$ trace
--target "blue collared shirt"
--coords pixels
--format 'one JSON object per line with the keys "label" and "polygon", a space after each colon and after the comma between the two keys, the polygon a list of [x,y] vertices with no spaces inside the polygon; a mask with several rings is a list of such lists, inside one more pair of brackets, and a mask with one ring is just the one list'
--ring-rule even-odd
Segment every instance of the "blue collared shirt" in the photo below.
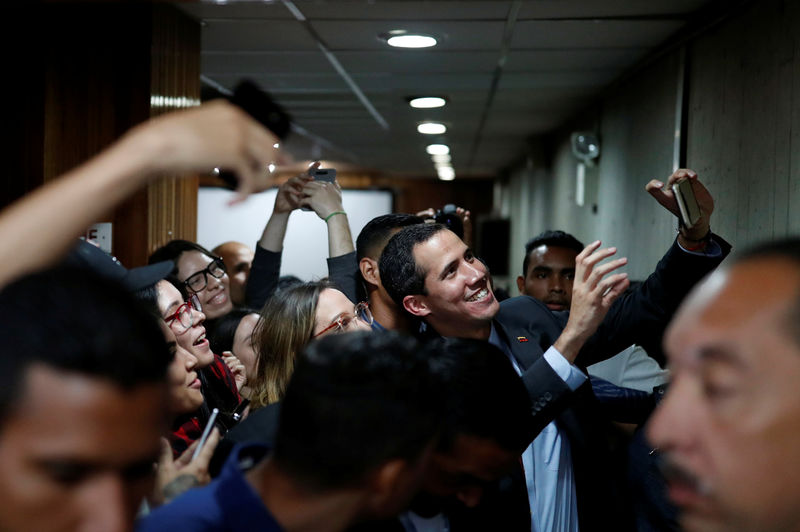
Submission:
{"label": "blue collared shirt", "polygon": [[[554,421],[547,425],[522,454],[522,463],[525,475],[531,514],[531,532],[558,531],[562,532],[578,531],[577,501],[570,448],[567,436]],[[570,364],[552,345],[544,354],[545,360],[573,391],[586,381],[587,377],[575,366]],[[508,357],[518,374],[522,375],[522,369],[506,344],[501,338],[492,324],[489,342],[503,350]]]}
{"label": "blue collared shirt", "polygon": [[238,532],[257,530],[264,532],[283,532],[281,526],[277,523],[256,492],[246,479],[244,473],[267,455],[268,447],[258,444],[245,444],[235,448],[226,462],[218,478],[205,487],[192,489],[171,502],[155,510],[137,526],[137,532],[174,532],[178,531],[197,532],[203,531]]}

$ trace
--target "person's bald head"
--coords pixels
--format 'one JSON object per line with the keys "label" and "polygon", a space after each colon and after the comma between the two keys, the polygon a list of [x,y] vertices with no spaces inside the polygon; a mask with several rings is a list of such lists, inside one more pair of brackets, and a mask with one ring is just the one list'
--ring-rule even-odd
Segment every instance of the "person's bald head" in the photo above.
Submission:
{"label": "person's bald head", "polygon": [[800,478],[795,474],[800,467],[800,336],[800,238],[762,245],[740,256],[732,265],[713,274],[689,295],[667,330],[664,342],[673,374],[669,391],[651,420],[648,435],[654,447],[660,449],[671,498],[681,509],[681,524],[685,530],[795,530],[800,522]]}
{"label": "person's bald head", "polygon": [[231,299],[236,306],[245,306],[245,290],[254,256],[253,250],[246,245],[242,243],[234,241],[230,241],[219,245],[212,250],[213,253],[221,257],[227,268],[230,284]]}

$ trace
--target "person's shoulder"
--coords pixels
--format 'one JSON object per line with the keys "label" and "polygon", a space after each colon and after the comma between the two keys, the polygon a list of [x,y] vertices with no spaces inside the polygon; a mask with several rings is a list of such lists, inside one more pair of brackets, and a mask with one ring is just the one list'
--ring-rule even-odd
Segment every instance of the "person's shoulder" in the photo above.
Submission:
{"label": "person's shoulder", "polygon": [[549,309],[540,301],[532,297],[524,295],[520,295],[506,300],[500,303],[500,309],[495,318],[499,323],[508,326],[513,326],[529,328],[538,328],[544,326],[544,324],[551,324],[563,327],[567,320],[568,316],[568,311],[558,312],[554,312]]}
{"label": "person's shoulder", "polygon": [[136,528],[137,532],[153,532],[183,530],[189,531],[218,529],[218,525],[222,523],[223,513],[219,504],[215,497],[212,485],[191,489],[174,500],[154,510],[146,517],[139,522]]}
{"label": "person's shoulder", "polygon": [[532,297],[525,295],[522,295],[513,297],[500,302],[500,314],[512,314],[516,312],[529,310],[535,312],[550,312],[544,304]]}

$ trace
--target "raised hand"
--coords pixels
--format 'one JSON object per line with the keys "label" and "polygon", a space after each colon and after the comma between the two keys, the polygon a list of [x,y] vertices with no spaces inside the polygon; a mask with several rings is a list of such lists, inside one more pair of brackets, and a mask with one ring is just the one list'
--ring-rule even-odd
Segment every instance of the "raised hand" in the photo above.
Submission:
{"label": "raised hand", "polygon": [[614,255],[617,251],[615,247],[600,249],[601,241],[596,241],[586,246],[576,258],[576,269],[573,287],[571,307],[568,322],[554,346],[568,361],[574,362],[580,349],[597,328],[605,317],[611,305],[630,285],[626,272],[607,275],[627,264],[627,258],[622,258],[599,264],[603,260]]}
{"label": "raised hand", "polygon": [[303,188],[304,197],[300,202],[300,204],[311,208],[323,221],[335,212],[344,211],[342,200],[342,193],[338,182],[331,183],[323,181],[308,181]]}
{"label": "raised hand", "polygon": [[706,236],[710,227],[710,218],[714,208],[714,200],[710,193],[699,180],[695,171],[688,169],[677,169],[668,179],[666,184],[659,180],[654,179],[647,183],[646,189],[659,203],[676,216],[680,217],[679,209],[672,189],[672,185],[682,180],[686,179],[691,182],[692,188],[701,212],[701,219],[691,228],[685,227],[681,229],[681,235],[690,241],[696,242]]}
{"label": "raised hand", "polygon": [[312,179],[306,174],[294,176],[279,186],[275,201],[273,212],[278,213],[287,213],[300,207],[300,202],[303,197],[303,186]]}
{"label": "raised hand", "polygon": [[246,368],[236,356],[230,351],[223,351],[222,357],[232,374],[238,390],[240,391],[247,383]]}
{"label": "raised hand", "polygon": [[220,438],[219,430],[214,427],[196,459],[192,460],[192,456],[200,440],[198,440],[188,447],[177,459],[173,459],[171,446],[165,438],[161,438],[161,453],[156,470],[156,481],[154,491],[149,500],[156,506],[168,502],[182,493],[193,487],[206,485],[211,481],[208,467]]}
{"label": "raised hand", "polygon": [[147,122],[130,131],[129,136],[142,136],[153,152],[159,153],[159,157],[153,157],[155,169],[161,172],[210,172],[214,167],[234,171],[238,181],[236,201],[241,201],[251,193],[267,189],[272,185],[272,179],[267,169],[269,164],[280,162],[277,144],[279,139],[239,108],[223,100],[216,100],[196,108],[179,112],[169,113]]}

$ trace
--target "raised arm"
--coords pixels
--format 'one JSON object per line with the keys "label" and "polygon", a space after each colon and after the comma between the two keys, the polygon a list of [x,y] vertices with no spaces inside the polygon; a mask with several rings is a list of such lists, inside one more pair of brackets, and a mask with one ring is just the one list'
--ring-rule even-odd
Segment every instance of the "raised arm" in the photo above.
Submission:
{"label": "raised arm", "polygon": [[261,308],[276,289],[280,275],[280,270],[283,246],[289,218],[292,211],[300,206],[303,186],[311,178],[305,174],[290,178],[278,188],[273,211],[258,242],[246,288],[246,297],[248,305],[253,308]]}
{"label": "raised arm", "polygon": [[327,261],[330,279],[349,299],[357,301],[357,288],[356,273],[358,269],[353,241],[347,215],[343,206],[341,189],[338,182],[332,183],[320,181],[312,181],[307,183],[304,189],[305,198],[301,203],[308,206],[326,223],[328,235],[329,257]]}
{"label": "raised arm", "polygon": [[239,180],[239,201],[252,192],[267,188],[269,179],[265,170],[268,163],[277,159],[276,138],[242,111],[227,102],[216,101],[201,107],[168,114],[148,121],[132,129],[113,145],[85,163],[27,195],[0,213],[0,287],[19,275],[53,264],[68,250],[75,238],[89,225],[141,187],[160,175],[203,172],[219,167],[234,170]]}

